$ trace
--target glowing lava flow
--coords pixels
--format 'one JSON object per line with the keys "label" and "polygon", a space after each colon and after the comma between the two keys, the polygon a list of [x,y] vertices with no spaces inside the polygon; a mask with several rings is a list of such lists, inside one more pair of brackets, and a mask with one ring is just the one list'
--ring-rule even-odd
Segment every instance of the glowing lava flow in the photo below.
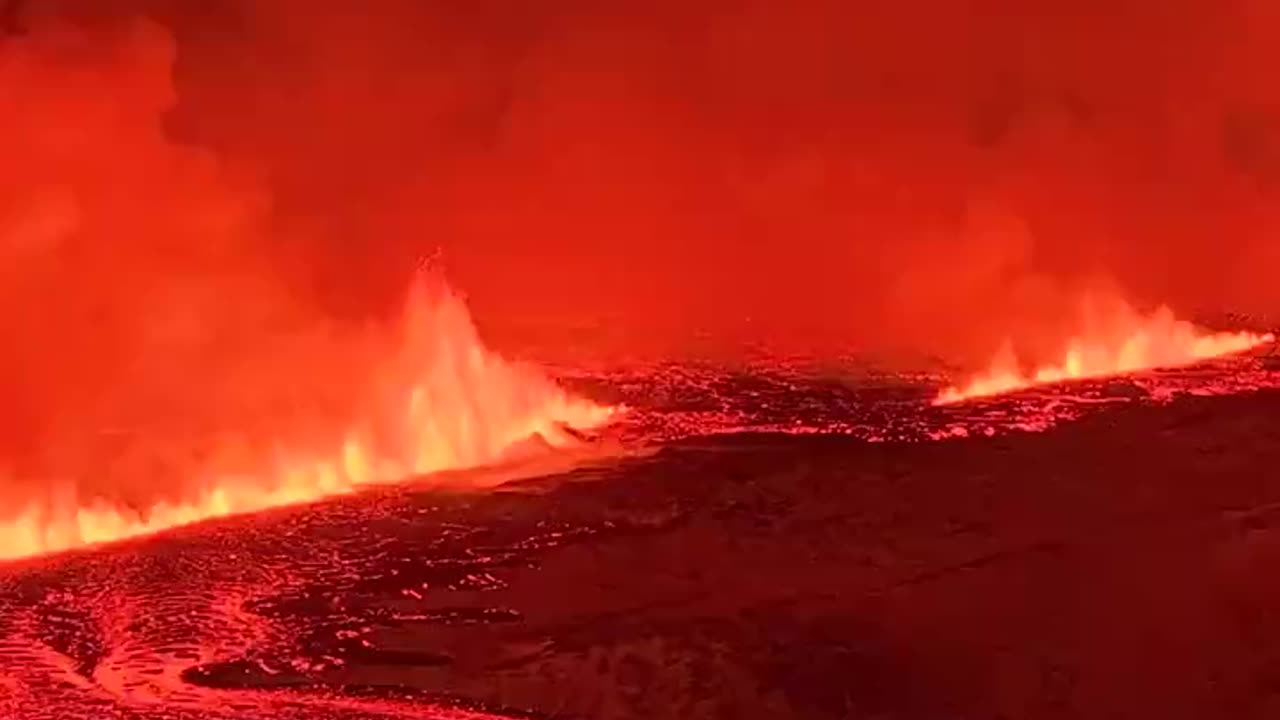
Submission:
{"label": "glowing lava flow", "polygon": [[444,287],[419,281],[409,303],[404,334],[397,355],[382,368],[367,403],[368,410],[326,453],[274,453],[259,474],[226,474],[215,468],[203,471],[202,493],[181,502],[158,502],[140,513],[105,503],[45,502],[0,523],[0,558],[17,558],[128,538],[207,519],[309,501],[353,491],[363,485],[390,482],[443,470],[475,467],[500,461],[522,443],[537,437],[550,446],[565,446],[577,442],[573,430],[605,425],[617,411],[571,395],[533,368],[509,362],[483,347],[463,302]]}
{"label": "glowing lava flow", "polygon": [[934,401],[934,405],[952,404],[970,399],[1003,394],[1034,386],[1081,379],[1111,376],[1155,368],[1184,366],[1212,358],[1243,352],[1274,341],[1274,335],[1244,332],[1228,333],[1209,333],[1188,322],[1175,319],[1171,311],[1162,307],[1150,316],[1142,318],[1121,335],[1105,337],[1077,337],[1070,340],[1061,363],[1041,366],[1031,372],[1023,372],[1011,350],[1002,352],[987,371],[973,378],[962,386],[951,386],[941,391]]}

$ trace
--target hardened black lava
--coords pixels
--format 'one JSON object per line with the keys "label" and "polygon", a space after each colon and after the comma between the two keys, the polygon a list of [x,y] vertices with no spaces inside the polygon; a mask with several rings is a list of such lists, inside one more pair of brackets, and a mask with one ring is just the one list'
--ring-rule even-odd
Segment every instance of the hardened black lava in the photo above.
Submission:
{"label": "hardened black lava", "polygon": [[0,565],[0,718],[18,720],[268,718],[913,718],[1265,718],[1280,709],[1277,559],[1280,551],[1280,363],[1247,357],[1129,378],[1060,386],[944,408],[931,407],[931,378],[833,375],[781,363],[728,370],[672,365],[601,376],[570,376],[566,382],[631,408],[607,439],[636,452],[566,473],[477,492],[433,489],[431,478],[311,505],[209,522],[130,542]]}

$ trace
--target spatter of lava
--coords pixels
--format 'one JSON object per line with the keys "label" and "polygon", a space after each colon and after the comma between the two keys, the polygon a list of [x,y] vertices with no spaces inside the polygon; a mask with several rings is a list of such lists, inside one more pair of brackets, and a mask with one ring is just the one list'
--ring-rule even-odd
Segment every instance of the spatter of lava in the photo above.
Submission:
{"label": "spatter of lava", "polygon": [[253,458],[254,470],[231,472],[216,464],[194,469],[202,491],[181,501],[162,501],[139,510],[101,501],[85,504],[71,497],[58,504],[45,499],[0,522],[0,558],[23,557],[138,536],[211,518],[307,502],[352,491],[368,484],[393,482],[440,471],[481,466],[502,460],[531,440],[557,448],[577,443],[579,431],[604,425],[617,410],[571,394],[535,368],[506,360],[483,346],[464,303],[443,284],[423,274],[410,295],[399,350],[383,364],[364,401],[365,415],[352,419],[347,429],[335,433],[331,447],[308,451],[278,447],[266,457]]}
{"label": "spatter of lava", "polygon": [[1170,309],[1162,307],[1149,316],[1134,318],[1120,334],[1088,335],[1072,338],[1068,343],[1061,360],[1026,371],[1021,368],[1017,358],[1008,347],[996,356],[988,370],[975,376],[962,385],[945,387],[934,400],[934,405],[948,405],[975,398],[1004,394],[1032,387],[1082,379],[1108,377],[1158,368],[1186,367],[1205,360],[1245,352],[1275,341],[1273,335],[1248,332],[1207,332],[1188,322],[1176,319]]}

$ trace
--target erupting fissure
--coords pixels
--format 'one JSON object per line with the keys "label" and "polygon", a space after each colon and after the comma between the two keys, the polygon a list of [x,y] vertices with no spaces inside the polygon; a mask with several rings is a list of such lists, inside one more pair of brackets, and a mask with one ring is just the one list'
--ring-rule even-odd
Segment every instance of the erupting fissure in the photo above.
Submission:
{"label": "erupting fissure", "polygon": [[934,405],[948,405],[971,399],[1004,394],[1035,386],[1082,379],[1105,377],[1152,369],[1184,366],[1210,359],[1244,352],[1275,341],[1273,335],[1248,332],[1209,332],[1189,322],[1176,319],[1171,310],[1163,306],[1148,316],[1137,316],[1126,308],[1121,320],[1111,332],[1088,333],[1070,339],[1059,362],[1042,365],[1030,371],[1024,370],[1010,347],[1003,349],[985,372],[978,374],[965,383],[944,388],[934,400]]}
{"label": "erupting fissure", "polygon": [[391,482],[439,471],[476,467],[503,460],[511,450],[533,437],[558,448],[577,442],[578,431],[606,424],[617,410],[570,394],[534,367],[508,361],[483,346],[464,303],[445,286],[422,275],[411,294],[399,347],[370,384],[365,414],[351,423],[329,450],[318,452],[274,451],[269,458],[254,458],[257,474],[229,474],[219,466],[196,469],[203,490],[182,501],[163,501],[139,511],[103,501],[57,503],[46,500],[14,517],[0,520],[0,558],[24,557],[134,537],[207,519],[306,502],[353,491],[363,485]]}

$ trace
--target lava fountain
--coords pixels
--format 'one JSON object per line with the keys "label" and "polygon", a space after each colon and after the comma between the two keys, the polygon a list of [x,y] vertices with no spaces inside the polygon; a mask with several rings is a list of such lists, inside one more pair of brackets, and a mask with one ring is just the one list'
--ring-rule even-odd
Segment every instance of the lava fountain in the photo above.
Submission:
{"label": "lava fountain", "polygon": [[199,491],[182,501],[159,501],[145,508],[131,508],[101,500],[84,503],[74,499],[33,504],[14,517],[0,521],[0,559],[29,556],[134,537],[211,518],[312,501],[350,492],[368,484],[387,483],[440,471],[476,467],[503,460],[511,450],[533,438],[556,448],[578,442],[579,431],[606,424],[617,410],[572,395],[534,367],[512,362],[489,350],[480,340],[464,302],[440,281],[420,272],[407,303],[397,350],[376,368],[362,399],[360,415],[333,434],[327,448],[288,448],[279,443],[229,471],[229,463],[213,461],[195,470]]}
{"label": "lava fountain", "polygon": [[1189,322],[1177,319],[1168,307],[1161,307],[1149,315],[1140,316],[1125,308],[1118,332],[1087,333],[1070,339],[1060,360],[1025,371],[1008,345],[998,354],[987,370],[973,377],[964,384],[944,388],[934,400],[934,405],[948,405],[972,399],[1009,393],[1034,386],[1118,375],[1158,368],[1186,366],[1210,359],[1243,352],[1274,342],[1274,335],[1248,332],[1209,332]]}

